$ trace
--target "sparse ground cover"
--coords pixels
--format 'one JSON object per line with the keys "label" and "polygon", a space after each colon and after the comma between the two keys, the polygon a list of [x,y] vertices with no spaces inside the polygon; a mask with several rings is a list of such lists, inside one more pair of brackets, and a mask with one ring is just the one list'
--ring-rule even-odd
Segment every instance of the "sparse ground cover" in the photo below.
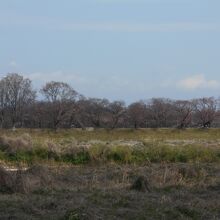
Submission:
{"label": "sparse ground cover", "polygon": [[[220,129],[188,129],[184,130],[168,129],[155,129],[131,130],[126,129],[106,131],[102,129],[93,131],[63,130],[55,132],[50,130],[30,130],[24,129],[13,132],[9,130],[1,130],[0,145],[0,152],[2,167],[0,171],[0,219],[66,219],[70,220],[77,219],[220,219]],[[9,170],[12,168],[18,168],[18,170]]]}

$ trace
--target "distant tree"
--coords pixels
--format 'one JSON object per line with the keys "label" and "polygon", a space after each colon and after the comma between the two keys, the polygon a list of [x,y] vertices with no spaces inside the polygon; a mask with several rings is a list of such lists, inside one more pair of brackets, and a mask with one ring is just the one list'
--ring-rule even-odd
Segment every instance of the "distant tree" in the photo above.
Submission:
{"label": "distant tree", "polygon": [[127,111],[129,120],[135,129],[136,129],[141,126],[146,126],[146,104],[145,106],[144,102],[135,102],[128,106],[128,110]]}
{"label": "distant tree", "polygon": [[49,103],[47,102],[41,101],[37,101],[31,105],[29,109],[30,115],[31,117],[29,122],[29,126],[35,128],[51,128],[52,126],[52,118],[48,108]]}
{"label": "distant tree", "polygon": [[105,125],[105,121],[106,109],[109,103],[110,102],[106,99],[97,99],[92,98],[88,99],[80,99],[76,104],[75,108],[74,117],[77,123],[81,128],[90,127],[90,126],[98,128],[106,126]]}
{"label": "distant tree", "polygon": [[126,109],[125,103],[122,101],[115,101],[111,103],[109,103],[108,108],[109,122],[111,130],[112,129],[116,128],[120,122],[122,123],[123,116],[125,115]]}
{"label": "distant tree", "polygon": [[93,115],[90,114],[90,111],[88,106],[90,106],[90,101],[83,97],[84,98],[81,98],[76,102],[74,107],[73,110],[72,114],[71,121],[72,126],[77,127],[79,127],[85,130],[87,126],[88,127],[93,126],[91,118]]}
{"label": "distant tree", "polygon": [[53,81],[46,83],[41,90],[41,93],[45,96],[46,100],[52,103],[59,102],[67,101],[71,101],[75,100],[77,93],[71,86],[66,83],[62,82],[56,82]]}
{"label": "distant tree", "polygon": [[36,92],[33,90],[31,80],[20,75],[16,73],[11,73],[4,77],[1,81],[1,92],[0,90],[1,96],[1,105],[2,109],[1,114],[2,118],[4,115],[4,109],[7,109],[7,112],[11,114],[10,115],[11,121],[13,126],[17,125],[18,126],[23,126],[25,111],[25,109],[33,103],[34,103],[36,96]]}
{"label": "distant tree", "polygon": [[91,98],[87,98],[80,95],[68,84],[63,82],[56,82],[52,81],[45,84],[40,91],[43,97],[36,101],[36,91],[32,88],[32,84],[31,80],[16,73],[9,73],[0,80],[0,128],[9,128],[13,126],[17,127],[40,128],[52,128],[56,129],[61,128],[79,127],[83,129],[87,127],[104,128],[123,128],[134,127],[135,129],[145,127],[161,128],[164,127],[173,127],[184,128],[192,126],[196,126],[209,127],[213,126],[220,127],[220,97],[218,101],[213,97],[190,100],[174,100],[162,98],[154,98],[145,102],[141,101],[132,103],[128,106],[122,101],[117,101],[111,102],[107,99]]}
{"label": "distant tree", "polygon": [[6,98],[6,85],[2,79],[0,82],[0,127],[3,128],[4,126],[4,124],[6,112],[7,103]]}
{"label": "distant tree", "polygon": [[173,103],[176,114],[177,120],[177,127],[182,129],[187,127],[191,124],[193,111],[193,106],[191,101],[185,100],[178,100]]}
{"label": "distant tree", "polygon": [[205,128],[207,127],[211,127],[211,125],[213,122],[215,118],[216,114],[217,104],[216,100],[212,97],[208,98],[204,98],[198,99],[193,100],[194,112],[194,117],[195,123],[200,125]]}
{"label": "distant tree", "polygon": [[174,109],[173,108],[173,104],[172,100],[168,99],[158,98],[154,98],[147,103],[147,115],[148,125],[151,127],[169,127],[173,125],[173,113]]}
{"label": "distant tree", "polygon": [[48,103],[47,108],[49,115],[50,118],[52,118],[52,128],[57,129],[60,125],[65,123],[65,122],[70,120],[72,113],[72,111],[73,105],[77,96],[77,92],[69,85],[66,83],[60,82],[56,82],[52,81],[45,84],[41,90],[42,95],[46,98],[45,99]]}

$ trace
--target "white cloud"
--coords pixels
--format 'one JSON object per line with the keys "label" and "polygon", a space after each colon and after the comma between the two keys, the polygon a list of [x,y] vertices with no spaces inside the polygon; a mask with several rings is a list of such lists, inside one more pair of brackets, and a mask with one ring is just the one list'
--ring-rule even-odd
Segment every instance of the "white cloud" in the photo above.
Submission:
{"label": "white cloud", "polygon": [[179,81],[176,84],[178,88],[189,90],[204,89],[216,89],[220,88],[220,82],[216,80],[210,80],[206,79],[204,75],[200,74],[201,75],[194,75]]}

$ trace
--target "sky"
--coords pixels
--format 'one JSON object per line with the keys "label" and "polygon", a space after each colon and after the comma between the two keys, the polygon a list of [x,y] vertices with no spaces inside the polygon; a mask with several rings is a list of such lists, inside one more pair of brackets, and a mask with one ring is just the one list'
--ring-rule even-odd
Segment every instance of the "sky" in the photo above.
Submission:
{"label": "sky", "polygon": [[148,99],[152,97],[160,97],[176,99],[187,99],[212,96],[219,97],[220,93],[220,4],[220,0],[62,0],[0,0],[0,76],[4,77],[7,73],[16,72],[31,79],[35,88],[39,89],[48,81],[61,81],[69,83],[76,91],[88,97],[105,98],[112,100],[124,100],[128,103],[142,99]]}

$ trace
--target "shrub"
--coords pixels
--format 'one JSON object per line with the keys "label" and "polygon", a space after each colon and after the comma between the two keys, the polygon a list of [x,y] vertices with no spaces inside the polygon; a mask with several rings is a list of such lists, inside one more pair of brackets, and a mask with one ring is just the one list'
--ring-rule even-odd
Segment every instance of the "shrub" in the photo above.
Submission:
{"label": "shrub", "polygon": [[39,187],[38,188],[42,187],[46,188],[45,187],[49,188],[48,187],[52,186],[53,180],[52,176],[48,167],[37,164],[36,164],[32,166],[26,171],[27,175],[29,175],[34,179],[35,177],[35,187]]}
{"label": "shrub", "polygon": [[12,174],[10,172],[6,171],[6,169],[2,167],[0,167],[0,191],[3,192],[8,192],[12,193],[13,192],[14,178]]}
{"label": "shrub", "polygon": [[96,161],[105,161],[106,159],[106,153],[108,150],[108,146],[107,146],[103,144],[98,144],[96,145],[92,145],[89,149],[89,153],[91,160]]}
{"label": "shrub", "polygon": [[18,150],[19,151],[31,151],[33,150],[33,146],[31,138],[28,134],[24,134],[20,137],[15,137],[15,138],[3,136],[0,137],[0,150],[4,151],[11,155],[16,154]]}
{"label": "shrub", "polygon": [[123,162],[127,163],[132,162],[132,149],[130,147],[126,146],[115,146],[113,147],[108,147],[108,150],[106,152],[106,156],[108,160],[118,162],[122,162],[123,164]]}
{"label": "shrub", "polygon": [[90,160],[90,155],[87,149],[86,149],[82,147],[73,147],[66,149],[61,155],[61,160],[65,162],[70,162],[74,164],[84,164],[89,162]]}
{"label": "shrub", "polygon": [[44,147],[39,147],[41,148],[36,148],[34,151],[34,155],[36,159],[51,160],[60,161],[60,155],[59,153],[55,151]]}
{"label": "shrub", "polygon": [[78,208],[73,210],[67,211],[67,212],[64,217],[63,220],[84,220],[91,219],[91,215],[90,217],[85,211],[85,207],[80,207]]}
{"label": "shrub", "polygon": [[9,139],[5,136],[0,136],[0,149],[3,151],[7,150],[10,146],[9,143]]}
{"label": "shrub", "polygon": [[137,177],[137,178],[132,185],[131,188],[133,190],[144,192],[150,192],[149,183],[146,177],[144,176],[141,176]]}
{"label": "shrub", "polygon": [[16,171],[15,173],[11,171],[8,171],[2,167],[0,169],[0,186],[1,192],[8,193],[28,193],[30,188],[30,186],[28,186],[28,182],[25,178],[21,170]]}
{"label": "shrub", "polygon": [[45,167],[39,165],[35,165],[25,171],[19,168],[18,168],[16,172],[12,171],[8,171],[0,166],[0,188],[1,192],[8,193],[27,193],[47,187],[47,188],[51,188],[52,186],[52,177],[50,174],[49,170]]}

